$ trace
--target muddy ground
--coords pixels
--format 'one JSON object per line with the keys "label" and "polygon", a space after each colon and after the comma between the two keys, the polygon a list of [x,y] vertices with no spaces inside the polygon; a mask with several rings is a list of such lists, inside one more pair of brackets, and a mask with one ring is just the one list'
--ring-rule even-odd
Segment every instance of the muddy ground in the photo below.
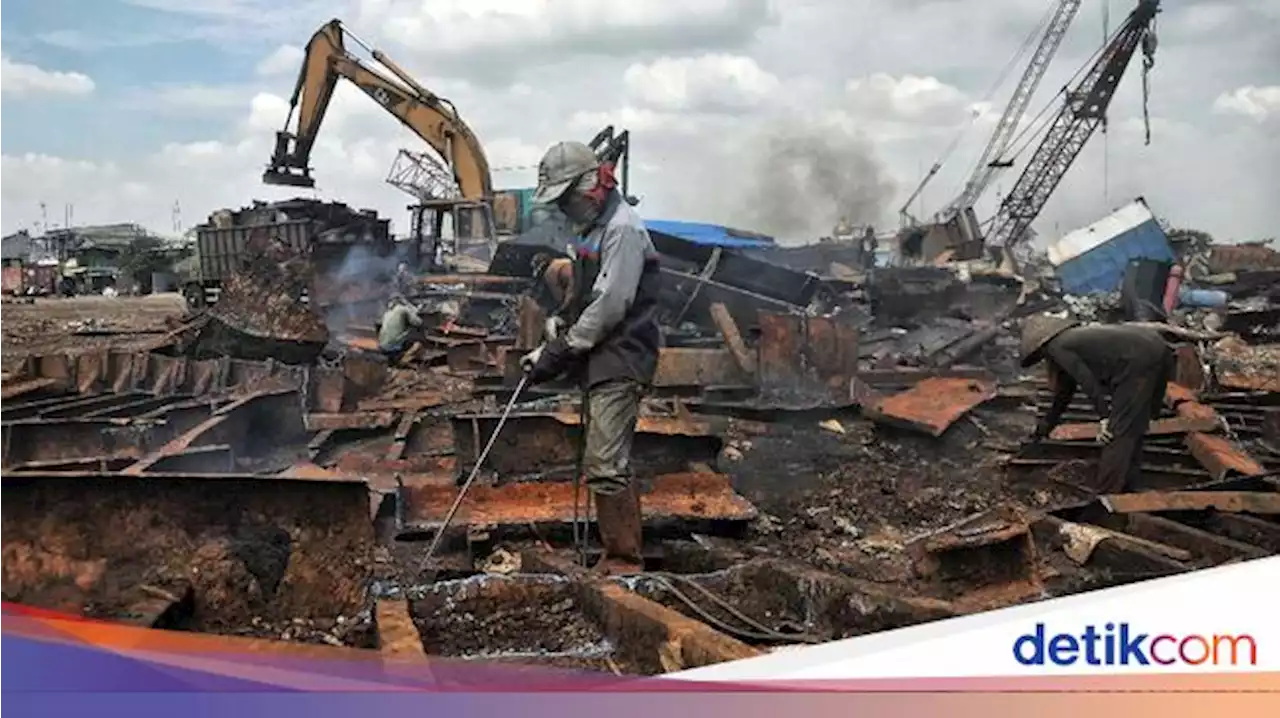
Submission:
{"label": "muddy ground", "polygon": [[0,332],[2,336],[2,361],[4,371],[15,371],[27,356],[36,354],[134,346],[156,338],[168,329],[167,321],[181,316],[185,310],[185,303],[179,294],[169,293],[138,297],[116,297],[88,296],[69,298],[38,298],[32,303],[6,301],[0,304]]}

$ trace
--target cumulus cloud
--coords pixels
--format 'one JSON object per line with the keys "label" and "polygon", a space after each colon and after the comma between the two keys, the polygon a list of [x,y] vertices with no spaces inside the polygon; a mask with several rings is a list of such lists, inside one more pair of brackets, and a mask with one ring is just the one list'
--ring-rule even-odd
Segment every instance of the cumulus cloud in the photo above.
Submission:
{"label": "cumulus cloud", "polygon": [[80,72],[57,71],[46,70],[33,64],[12,61],[6,56],[0,58],[0,88],[6,94],[15,97],[26,97],[36,95],[87,95],[94,91],[96,83],[88,76]]}
{"label": "cumulus cloud", "polygon": [[435,69],[491,82],[507,83],[538,64],[571,62],[580,57],[627,59],[652,53],[684,52],[692,48],[707,50],[732,50],[749,44],[760,30],[776,22],[777,13],[771,0],[659,0],[611,5],[606,11],[597,3],[581,0],[446,0],[428,3],[411,0],[357,0],[354,24],[407,47],[416,47]]}
{"label": "cumulus cloud", "polygon": [[286,44],[280,46],[257,64],[255,70],[258,75],[267,77],[294,73],[298,71],[304,56],[304,50],[294,45]]}
{"label": "cumulus cloud", "polygon": [[1218,113],[1242,115],[1257,121],[1261,121],[1280,114],[1280,85],[1260,86],[1248,85],[1223,93],[1216,98],[1213,108]]}
{"label": "cumulus cloud", "polygon": [[666,110],[739,110],[754,106],[768,99],[777,89],[780,83],[777,77],[763,69],[750,57],[726,54],[708,54],[695,57],[672,58],[664,57],[647,64],[639,63],[629,66],[622,77],[627,93],[639,103]]}
{"label": "cumulus cloud", "polygon": [[[927,169],[960,136],[963,140],[921,199],[924,215],[950,201],[972,168],[1010,89],[988,96],[991,84],[1046,10],[1042,1],[848,3],[837,0],[654,0],[603,10],[584,0],[441,0],[319,0],[282,5],[261,0],[136,0],[228,42],[209,56],[246,70],[226,86],[166,85],[167,97],[213,106],[225,99],[226,112],[205,112],[201,124],[139,116],[156,138],[151,152],[116,153],[108,141],[81,166],[69,158],[27,156],[34,148],[5,143],[4,230],[30,220],[40,201],[75,204],[80,221],[138,221],[167,230],[174,198],[180,200],[188,225],[217,208],[308,192],[263,186],[260,176],[287,111],[292,67],[280,59],[278,75],[257,75],[254,65],[284,43],[300,46],[324,17],[343,17],[359,36],[384,50],[427,88],[452,101],[485,148],[498,187],[530,186],[537,178],[529,166],[555,140],[588,138],[607,124],[632,132],[631,188],[645,216],[722,222],[802,241],[827,232],[840,214],[884,227]],[[1280,174],[1270,79],[1280,50],[1273,35],[1275,2],[1220,0],[1210,4],[1166,4],[1152,86],[1152,145],[1143,144],[1139,68],[1129,68],[1109,115],[1108,131],[1097,133],[1054,193],[1036,225],[1046,236],[1088,223],[1139,194],[1177,225],[1201,227],[1220,237],[1246,239],[1273,234],[1280,218],[1273,196]],[[408,196],[383,182],[398,148],[423,149],[423,143],[359,90],[340,82],[312,157],[319,196],[377,209],[404,230]],[[1098,33],[1081,14],[1030,107],[1038,112],[1098,48]],[[978,208],[980,218],[990,216],[1025,164],[1030,149],[994,181]],[[249,28],[244,20],[273,13],[270,29]],[[1111,2],[1113,26],[1130,3]]]}

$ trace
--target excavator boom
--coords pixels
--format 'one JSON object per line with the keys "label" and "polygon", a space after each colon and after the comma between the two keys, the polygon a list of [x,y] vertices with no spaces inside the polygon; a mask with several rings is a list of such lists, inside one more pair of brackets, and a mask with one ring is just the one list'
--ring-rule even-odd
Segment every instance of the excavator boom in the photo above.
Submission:
{"label": "excavator boom", "polygon": [[[305,57],[290,104],[290,112],[283,131],[277,133],[276,147],[262,181],[268,184],[307,187],[314,187],[309,161],[317,135],[339,79],[349,80],[434,149],[452,171],[463,200],[485,201],[492,196],[492,180],[489,165],[481,144],[450,103],[424,88],[381,52],[367,47],[375,61],[391,72],[395,79],[386,76],[353,56],[346,48],[346,38],[364,44],[343,29],[341,22],[334,19],[318,30],[306,46]],[[296,129],[289,130],[296,114]]]}

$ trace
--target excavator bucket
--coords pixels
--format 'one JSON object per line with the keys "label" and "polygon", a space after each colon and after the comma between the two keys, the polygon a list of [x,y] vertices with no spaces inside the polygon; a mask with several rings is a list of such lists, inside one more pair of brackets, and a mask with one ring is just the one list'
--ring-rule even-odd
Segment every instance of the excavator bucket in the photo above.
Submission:
{"label": "excavator bucket", "polygon": [[291,159],[293,155],[291,149],[296,143],[296,136],[292,133],[285,131],[277,132],[276,145],[272,156],[270,165],[263,175],[263,183],[271,185],[311,188],[315,186],[315,182],[306,166],[298,167]]}

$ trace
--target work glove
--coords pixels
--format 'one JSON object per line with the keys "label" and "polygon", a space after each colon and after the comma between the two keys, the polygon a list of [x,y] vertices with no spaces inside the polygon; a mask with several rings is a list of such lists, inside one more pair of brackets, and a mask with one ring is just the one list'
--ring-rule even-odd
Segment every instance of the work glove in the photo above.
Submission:
{"label": "work glove", "polygon": [[527,353],[521,357],[520,364],[521,368],[526,374],[530,373],[537,364],[545,348],[545,343],[532,351]]}
{"label": "work glove", "polygon": [[539,347],[521,359],[521,363],[531,384],[538,384],[553,380],[566,370],[570,355],[570,348],[565,338],[560,337]]}
{"label": "work glove", "polygon": [[1111,442],[1114,437],[1109,427],[1109,423],[1107,419],[1102,419],[1099,423],[1099,427],[1097,435],[1097,441],[1101,444],[1107,444]]}
{"label": "work glove", "polygon": [[545,325],[545,341],[555,341],[567,327],[567,322],[563,319],[559,317],[551,317],[546,320]]}

